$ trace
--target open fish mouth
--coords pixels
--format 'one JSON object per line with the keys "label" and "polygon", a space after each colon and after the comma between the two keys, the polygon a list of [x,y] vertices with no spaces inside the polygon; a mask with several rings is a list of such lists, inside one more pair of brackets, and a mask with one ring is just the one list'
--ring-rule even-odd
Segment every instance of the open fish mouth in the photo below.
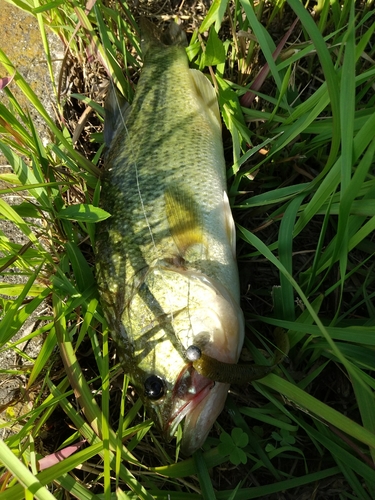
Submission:
{"label": "open fish mouth", "polygon": [[174,387],[172,399],[172,406],[169,417],[164,427],[164,438],[168,441],[173,437],[179,424],[183,421],[183,435],[181,445],[182,454],[189,455],[202,446],[216,419],[223,409],[229,388],[229,384],[220,383],[214,382],[200,374],[194,369],[192,365],[187,365],[181,372]]}
{"label": "open fish mouth", "polygon": [[190,415],[195,412],[200,403],[205,400],[215,385],[215,382],[201,375],[194,369],[192,365],[187,365],[181,372],[174,387],[172,399],[172,408],[169,420],[167,422],[165,429],[166,438],[169,439],[174,435],[180,422],[188,415]]}

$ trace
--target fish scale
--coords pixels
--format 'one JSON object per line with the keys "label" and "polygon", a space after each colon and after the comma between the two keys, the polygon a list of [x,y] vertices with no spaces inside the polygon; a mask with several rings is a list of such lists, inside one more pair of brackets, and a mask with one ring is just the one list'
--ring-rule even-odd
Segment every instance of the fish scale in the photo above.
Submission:
{"label": "fish scale", "polygon": [[[243,343],[243,322],[239,302],[238,272],[235,260],[234,225],[226,192],[226,178],[218,104],[213,87],[202,73],[190,69],[178,27],[172,26],[173,45],[165,45],[154,34],[154,29],[144,22],[143,27],[144,64],[131,107],[114,120],[116,109],[108,107],[106,123],[116,123],[113,132],[107,130],[106,137],[111,137],[102,182],[101,205],[112,216],[99,225],[97,236],[97,275],[102,304],[121,362],[165,438],[170,440],[180,422],[184,420],[183,449],[189,454],[202,444],[214,421],[222,409],[229,386],[223,382],[216,384],[195,372],[185,356],[186,349],[192,344],[198,345],[206,353],[221,361],[236,363]],[[155,390],[161,388],[160,398],[155,399]]]}

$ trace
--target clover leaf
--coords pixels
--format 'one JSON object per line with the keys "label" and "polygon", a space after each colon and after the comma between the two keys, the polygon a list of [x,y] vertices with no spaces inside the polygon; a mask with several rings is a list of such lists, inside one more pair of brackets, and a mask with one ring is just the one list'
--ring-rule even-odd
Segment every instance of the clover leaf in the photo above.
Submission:
{"label": "clover leaf", "polygon": [[220,436],[220,443],[218,447],[219,451],[222,455],[229,455],[229,459],[233,465],[239,465],[240,463],[247,464],[247,456],[245,452],[241,449],[247,446],[248,442],[248,435],[240,428],[233,428],[230,436],[227,432],[222,432]]}

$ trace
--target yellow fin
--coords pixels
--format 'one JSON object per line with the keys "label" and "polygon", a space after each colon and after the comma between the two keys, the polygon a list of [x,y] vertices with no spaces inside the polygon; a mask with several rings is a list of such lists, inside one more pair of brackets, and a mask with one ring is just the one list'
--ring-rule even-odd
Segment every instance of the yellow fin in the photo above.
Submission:
{"label": "yellow fin", "polygon": [[180,187],[170,187],[165,191],[165,196],[166,211],[170,232],[181,256],[184,257],[188,249],[193,246],[197,246],[201,247],[205,245],[203,233],[203,223],[201,210],[190,193],[186,189]]}
{"label": "yellow fin", "polygon": [[203,102],[207,107],[210,114],[212,120],[219,126],[221,131],[221,121],[219,107],[215,90],[211,83],[203,73],[198,70],[190,69],[190,73],[197,93],[201,98]]}

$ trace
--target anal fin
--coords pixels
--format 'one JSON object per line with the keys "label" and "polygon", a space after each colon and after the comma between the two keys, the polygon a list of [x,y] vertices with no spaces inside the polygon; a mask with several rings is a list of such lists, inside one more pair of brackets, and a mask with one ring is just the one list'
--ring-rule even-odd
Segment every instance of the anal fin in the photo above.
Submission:
{"label": "anal fin", "polygon": [[190,74],[197,94],[201,99],[209,114],[213,123],[221,129],[221,121],[219,107],[215,89],[205,75],[201,71],[193,69],[190,69]]}
{"label": "anal fin", "polygon": [[236,232],[235,225],[230,205],[227,193],[224,190],[223,197],[223,209],[225,221],[225,225],[227,238],[230,246],[232,250],[233,257],[236,258]]}

